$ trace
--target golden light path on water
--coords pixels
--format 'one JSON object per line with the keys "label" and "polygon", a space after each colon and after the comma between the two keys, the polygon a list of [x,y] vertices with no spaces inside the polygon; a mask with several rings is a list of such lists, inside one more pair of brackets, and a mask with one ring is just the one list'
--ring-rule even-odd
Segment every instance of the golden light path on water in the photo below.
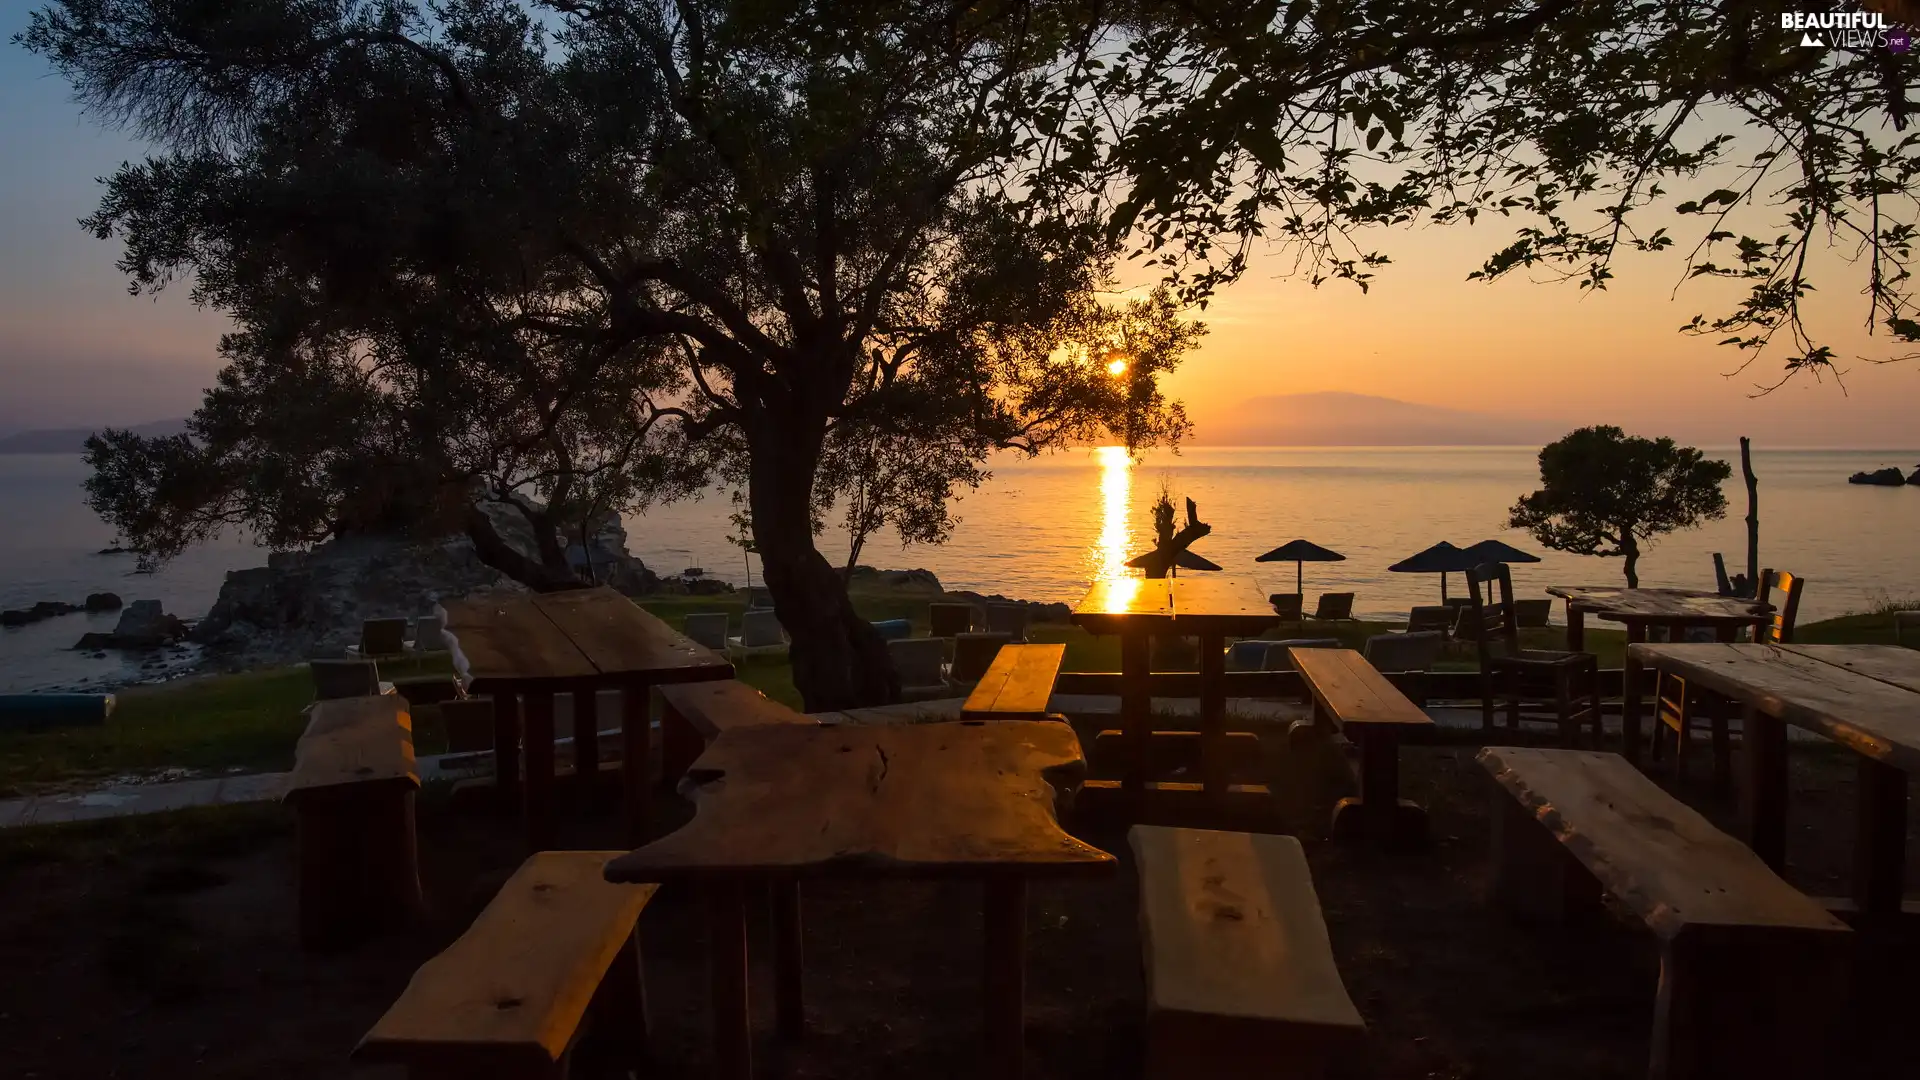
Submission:
{"label": "golden light path on water", "polygon": [[1119,579],[1137,575],[1126,566],[1131,538],[1128,521],[1131,503],[1132,462],[1125,448],[1120,446],[1105,446],[1095,449],[1095,459],[1100,464],[1101,530],[1088,555],[1092,581]]}

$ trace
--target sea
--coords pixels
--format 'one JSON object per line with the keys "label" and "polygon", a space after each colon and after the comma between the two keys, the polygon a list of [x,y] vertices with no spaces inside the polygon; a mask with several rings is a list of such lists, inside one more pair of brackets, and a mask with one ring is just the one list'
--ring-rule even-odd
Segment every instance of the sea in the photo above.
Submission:
{"label": "sea", "polygon": [[[869,539],[858,561],[874,567],[931,569],[950,588],[1035,600],[1073,602],[1094,579],[1127,574],[1123,563],[1149,546],[1151,505],[1163,489],[1194,502],[1213,531],[1192,549],[1267,592],[1294,591],[1295,565],[1255,562],[1257,555],[1300,537],[1341,553],[1346,559],[1302,567],[1305,593],[1353,591],[1360,617],[1394,618],[1441,595],[1438,576],[1389,573],[1386,567],[1443,539],[1461,546],[1494,538],[1540,555],[1542,562],[1513,567],[1517,593],[1537,596],[1549,584],[1624,584],[1620,560],[1555,553],[1505,525],[1508,506],[1538,484],[1536,449],[1515,447],[1194,448],[1131,459],[1120,448],[1095,446],[1033,458],[996,458],[989,481],[954,504],[956,526],[944,544],[903,546],[890,531]],[[1807,577],[1800,619],[1823,619],[1920,596],[1920,485],[1894,488],[1848,485],[1850,473],[1893,465],[1910,472],[1920,461],[1920,450],[1757,450],[1761,563]],[[160,599],[168,611],[192,619],[207,612],[228,570],[264,564],[266,552],[239,534],[194,548],[150,574],[139,573],[132,555],[100,554],[116,537],[84,504],[85,466],[76,455],[0,455],[0,608],[22,608],[44,599],[79,603],[90,592],[113,591],[127,600]],[[88,655],[70,648],[86,630],[111,630],[117,616],[74,614],[0,632],[0,692],[103,687],[167,677],[192,661],[188,653],[148,667],[150,658]],[[629,549],[662,575],[693,569],[736,585],[759,581],[758,561],[729,540],[732,499],[718,493],[628,516]],[[1639,562],[1642,585],[1712,589],[1712,552],[1722,552],[1732,571],[1744,566],[1746,497],[1734,450],[1712,452],[1735,463],[1726,518],[1656,540]],[[836,565],[847,558],[846,532],[829,519],[818,545]]]}

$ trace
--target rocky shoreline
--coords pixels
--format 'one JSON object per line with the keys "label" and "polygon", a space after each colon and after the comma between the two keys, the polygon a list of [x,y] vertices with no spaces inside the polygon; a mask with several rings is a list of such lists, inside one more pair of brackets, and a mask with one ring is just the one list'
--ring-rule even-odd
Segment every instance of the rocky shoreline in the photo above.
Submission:
{"label": "rocky shoreline", "polygon": [[1920,465],[1908,476],[1897,467],[1890,466],[1876,470],[1856,472],[1849,477],[1848,484],[1894,487],[1909,485],[1920,486]]}

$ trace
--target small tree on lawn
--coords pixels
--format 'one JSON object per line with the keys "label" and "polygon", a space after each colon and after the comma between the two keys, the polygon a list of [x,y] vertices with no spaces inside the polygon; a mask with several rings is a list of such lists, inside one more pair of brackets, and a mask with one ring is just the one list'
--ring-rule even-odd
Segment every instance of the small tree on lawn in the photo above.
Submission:
{"label": "small tree on lawn", "polygon": [[1671,438],[1650,439],[1625,435],[1619,427],[1597,426],[1579,429],[1543,448],[1539,455],[1541,489],[1521,497],[1511,510],[1509,526],[1528,530],[1544,547],[1578,554],[1623,558],[1627,587],[1638,588],[1637,561],[1644,547],[1656,537],[1725,516],[1726,500],[1720,486],[1732,474],[1729,463],[1706,459],[1699,449],[1678,446]]}

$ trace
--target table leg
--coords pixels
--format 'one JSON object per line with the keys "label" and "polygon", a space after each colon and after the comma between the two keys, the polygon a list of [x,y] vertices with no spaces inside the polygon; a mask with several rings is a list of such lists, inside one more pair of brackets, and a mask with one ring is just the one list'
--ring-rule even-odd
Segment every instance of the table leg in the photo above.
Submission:
{"label": "table leg", "polygon": [[[1641,745],[1641,682],[1643,674],[1643,664],[1634,658],[1629,648],[1623,667],[1622,753],[1628,762],[1638,765]],[[1647,626],[1639,621],[1630,621],[1625,624],[1628,645],[1647,641]]]}
{"label": "table leg", "polygon": [[1721,623],[1715,626],[1717,641],[1724,643],[1734,643],[1738,642],[1742,626],[1738,624]]}
{"label": "table leg", "polygon": [[510,810],[517,807],[520,798],[521,778],[520,742],[521,734],[519,700],[516,694],[509,692],[494,693],[494,749],[495,791],[501,809]]}
{"label": "table leg", "polygon": [[1743,710],[1743,755],[1747,777],[1744,812],[1748,845],[1766,864],[1777,872],[1784,867],[1784,856],[1788,783],[1785,724],[1747,705]]}
{"label": "table leg", "polygon": [[1224,680],[1224,638],[1219,635],[1202,635],[1199,639],[1201,769],[1206,797],[1214,809],[1224,811],[1228,789],[1229,763],[1226,758],[1226,700]]}
{"label": "table leg", "polygon": [[800,884],[795,878],[775,879],[771,885],[775,957],[774,955],[777,1026],[782,1039],[796,1040],[802,1037],[805,1024],[803,985],[802,918]]}
{"label": "table leg", "polygon": [[647,683],[634,681],[622,687],[622,792],[627,843],[637,848],[649,839],[649,790],[651,743],[649,724],[651,689]]}
{"label": "table leg", "polygon": [[1423,808],[1399,798],[1398,777],[1398,733],[1392,729],[1365,725],[1346,725],[1346,734],[1356,742],[1359,753],[1359,797],[1340,800],[1335,806],[1331,834],[1340,841],[1365,840],[1390,849],[1412,849],[1424,845],[1427,837],[1427,816]]}
{"label": "table leg", "polygon": [[1862,757],[1858,759],[1856,840],[1854,854],[1853,899],[1861,913],[1877,915],[1899,915],[1902,908],[1906,847],[1907,773],[1877,760]]}
{"label": "table leg", "polygon": [[551,692],[543,690],[524,694],[526,775],[523,797],[523,812],[528,848],[533,851],[550,850],[555,843],[554,798],[554,700]]}
{"label": "table leg", "polygon": [[994,1080],[1020,1080],[1024,1066],[1024,984],[1026,883],[1020,878],[989,878],[985,884],[984,910],[985,920],[985,1000],[987,1075]]}
{"label": "table leg", "polygon": [[752,1080],[752,1048],[749,1012],[748,945],[742,886],[736,881],[719,881],[708,886],[706,894],[709,916],[710,971],[715,1062],[715,1076],[725,1080]]}
{"label": "table leg", "polygon": [[1567,604],[1567,620],[1566,637],[1568,650],[1574,652],[1584,651],[1584,611],[1568,599]]}
{"label": "table leg", "polygon": [[595,806],[595,798],[599,785],[599,755],[597,704],[598,693],[595,685],[587,684],[574,689],[573,730],[576,783],[581,792],[580,799],[583,807]]}
{"label": "table leg", "polygon": [[1138,801],[1144,798],[1145,783],[1151,776],[1151,751],[1152,723],[1150,689],[1150,648],[1148,635],[1139,631],[1124,631],[1121,636],[1121,721],[1127,746],[1127,761],[1122,786],[1127,798]]}

